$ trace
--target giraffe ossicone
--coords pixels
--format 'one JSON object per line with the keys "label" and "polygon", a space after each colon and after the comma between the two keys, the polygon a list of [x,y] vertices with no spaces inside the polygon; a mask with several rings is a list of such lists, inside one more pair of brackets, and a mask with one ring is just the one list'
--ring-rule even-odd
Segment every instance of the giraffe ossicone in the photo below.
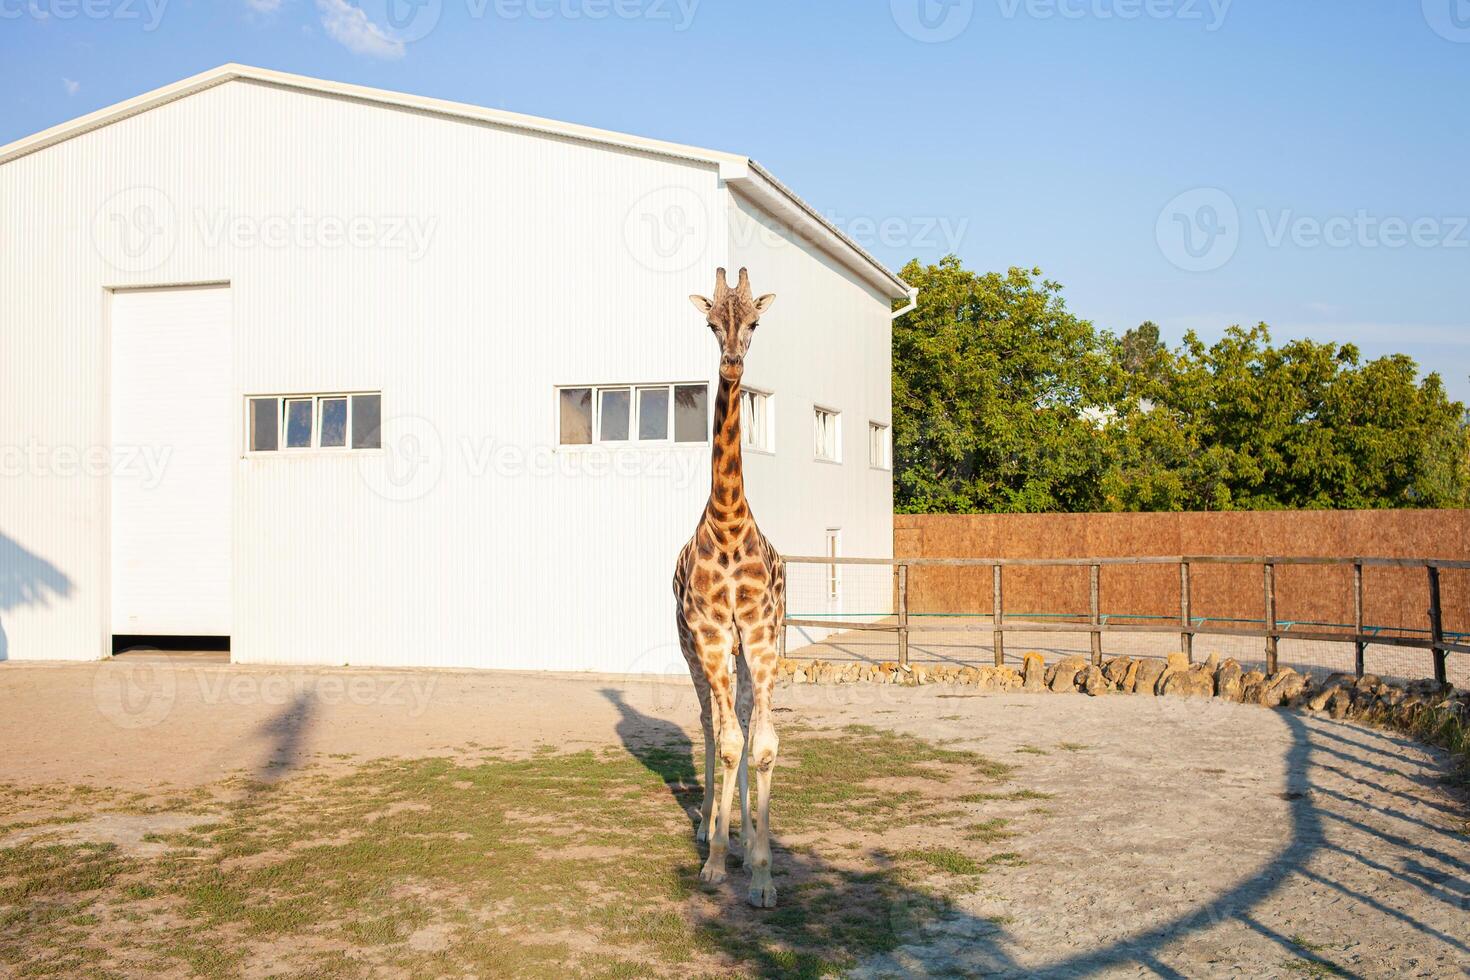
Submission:
{"label": "giraffe ossicone", "polygon": [[[740,786],[744,864],[751,873],[748,901],[756,907],[773,908],[777,897],[772,879],[769,815],[771,781],[779,744],[771,714],[780,630],[785,611],[784,569],[778,552],[759,530],[746,499],[741,454],[740,393],[745,357],[761,317],[776,299],[773,294],[754,297],[747,270],[742,268],[732,290],[723,268],[717,270],[714,297],[690,296],[720,344],[719,383],[714,412],[709,500],[694,534],[678,556],[673,580],[679,640],[699,699],[705,746],[705,789],[697,838],[710,844],[700,880],[713,884],[725,880],[734,789]],[[751,802],[747,774],[754,769],[755,799]],[[716,810],[715,779],[717,762],[721,776]],[[728,667],[733,654],[736,666],[734,678]]]}

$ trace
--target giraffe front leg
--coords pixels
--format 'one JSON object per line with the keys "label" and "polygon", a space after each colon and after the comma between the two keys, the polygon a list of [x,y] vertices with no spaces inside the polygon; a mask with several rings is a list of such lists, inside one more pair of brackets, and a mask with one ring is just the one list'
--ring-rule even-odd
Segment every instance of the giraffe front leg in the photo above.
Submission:
{"label": "giraffe front leg", "polygon": [[753,671],[755,676],[754,701],[748,745],[755,786],[754,821],[747,844],[747,867],[752,871],[748,897],[749,904],[758,908],[775,908],[778,893],[773,882],[769,813],[771,783],[779,747],[779,740],[774,726],[772,708],[772,694],[775,672],[775,656],[772,648],[767,656],[758,658]]}
{"label": "giraffe front leg", "polygon": [[702,881],[713,884],[723,881],[726,876],[726,861],[729,845],[731,811],[743,741],[726,679],[722,688],[711,690],[715,708],[715,722],[717,730],[717,753],[722,770],[719,803],[713,825],[714,831],[709,842],[709,855],[700,875]]}
{"label": "giraffe front leg", "polygon": [[716,769],[716,735],[707,686],[701,690],[701,724],[703,732],[705,752],[705,775],[699,825],[696,834],[696,841],[701,844],[709,840],[715,793]]}
{"label": "giraffe front leg", "polygon": [[743,733],[742,752],[738,769],[738,787],[742,820],[740,838],[744,869],[749,870],[751,866],[751,843],[753,832],[750,804],[749,783],[749,740],[754,699],[753,694],[753,684],[747,660],[742,652],[737,658],[737,677],[736,712]]}

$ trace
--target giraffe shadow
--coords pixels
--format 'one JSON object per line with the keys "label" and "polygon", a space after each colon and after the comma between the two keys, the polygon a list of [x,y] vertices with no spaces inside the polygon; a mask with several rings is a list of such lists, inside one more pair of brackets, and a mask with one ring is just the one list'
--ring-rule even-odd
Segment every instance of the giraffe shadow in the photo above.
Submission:
{"label": "giraffe shadow", "polygon": [[[628,703],[623,691],[613,688],[601,688],[600,693],[620,712],[616,731],[622,745],[629,755],[660,779],[674,802],[689,820],[691,828],[697,828],[703,795],[703,787],[696,765],[694,743],[683,728],[676,723],[643,713]],[[692,846],[694,839],[692,831],[689,838]]]}

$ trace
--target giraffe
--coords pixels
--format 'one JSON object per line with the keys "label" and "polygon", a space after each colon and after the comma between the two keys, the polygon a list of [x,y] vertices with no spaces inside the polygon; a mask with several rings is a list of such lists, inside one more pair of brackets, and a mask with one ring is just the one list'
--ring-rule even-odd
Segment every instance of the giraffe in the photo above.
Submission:
{"label": "giraffe", "polygon": [[[705,746],[705,790],[696,839],[710,844],[700,879],[713,884],[725,880],[733,793],[737,780],[741,789],[743,863],[751,873],[748,901],[757,908],[775,908],[777,893],[772,881],[769,818],[770,785],[779,745],[772,718],[772,691],[776,673],[777,642],[785,604],[784,571],[777,551],[758,529],[745,496],[741,454],[740,393],[745,357],[761,315],[773,305],[774,294],[753,298],[747,269],[741,268],[736,289],[729,288],[724,268],[717,270],[714,298],[692,295],[689,300],[704,315],[721,348],[718,391],[714,412],[710,496],[697,529],[678,557],[673,580],[680,643],[698,695]],[[722,769],[718,812],[713,812],[716,757]],[[756,796],[752,823],[747,773],[754,768]],[[737,682],[732,689],[729,661],[735,655]]]}

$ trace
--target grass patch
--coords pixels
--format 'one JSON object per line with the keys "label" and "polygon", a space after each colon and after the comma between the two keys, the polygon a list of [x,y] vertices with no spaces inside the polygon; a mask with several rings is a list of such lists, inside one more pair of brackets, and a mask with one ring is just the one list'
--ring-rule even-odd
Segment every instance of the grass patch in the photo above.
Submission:
{"label": "grass patch", "polygon": [[988,802],[1049,800],[1054,798],[1053,794],[1026,789],[1005,793],[985,792],[968,794],[958,797],[959,802],[972,804]]}
{"label": "grass patch", "polygon": [[1030,754],[1034,755],[1045,756],[1049,754],[1046,750],[1030,745],[1023,745],[1014,751],[1019,754]]}
{"label": "grass patch", "polygon": [[1068,742],[1060,742],[1057,747],[1063,751],[1072,752],[1080,752],[1091,748],[1091,746],[1082,743]]}
{"label": "grass patch", "polygon": [[[351,977],[393,974],[629,977],[690,975],[829,976],[911,940],[924,923],[948,913],[954,877],[971,878],[1014,858],[980,847],[1008,835],[1003,821],[952,808],[956,795],[970,803],[1032,798],[992,789],[1014,769],[980,755],[862,725],[835,732],[786,729],[772,806],[780,908],[760,913],[744,907],[745,877],[732,856],[729,882],[714,889],[697,881],[703,859],[686,812],[702,795],[692,747],[671,732],[659,746],[564,753],[541,748],[528,758],[377,760],[336,775],[300,773],[275,783],[235,781],[229,803],[192,793],[160,804],[82,794],[58,794],[52,802],[95,815],[106,810],[207,813],[209,821],[182,832],[147,835],[167,849],[160,856],[126,857],[111,845],[33,843],[0,850],[0,973],[71,975],[98,972],[89,964],[120,950],[126,963],[155,962],[166,972],[228,978],[244,972],[254,949],[282,950],[270,974]],[[922,820],[932,822],[927,849],[895,853],[828,837],[835,827],[866,836]]]}

